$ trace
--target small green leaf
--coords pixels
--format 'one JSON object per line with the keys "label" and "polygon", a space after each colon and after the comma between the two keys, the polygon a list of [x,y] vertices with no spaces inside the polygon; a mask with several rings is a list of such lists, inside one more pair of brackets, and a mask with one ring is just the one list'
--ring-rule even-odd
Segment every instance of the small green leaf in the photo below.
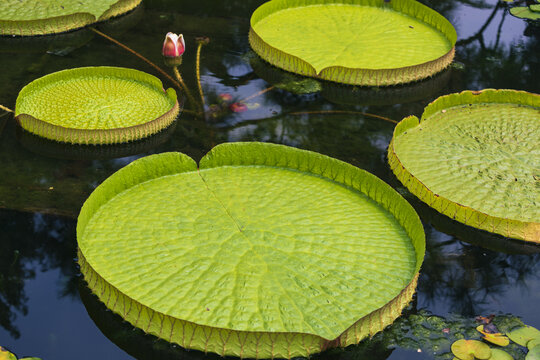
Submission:
{"label": "small green leaf", "polygon": [[488,345],[480,341],[474,340],[466,340],[462,339],[455,342],[451,345],[451,350],[453,354],[461,360],[488,359],[491,357],[491,350]]}
{"label": "small green leaf", "polygon": [[538,345],[530,349],[530,350],[525,359],[526,360],[540,360],[540,345]]}
{"label": "small green leaf", "polygon": [[514,7],[510,9],[510,13],[516,17],[524,19],[533,20],[539,20],[540,18],[540,12],[536,12],[539,10],[532,10],[532,7],[522,6],[524,7]]}
{"label": "small green leaf", "polygon": [[511,355],[504,351],[499,349],[491,349],[491,358],[490,356],[489,360],[513,360],[513,358]]}
{"label": "small green leaf", "polygon": [[540,337],[537,337],[537,338],[530,340],[527,344],[527,346],[529,349],[530,350],[536,346],[540,345]]}
{"label": "small green leaf", "polygon": [[534,327],[528,326],[524,326],[526,327],[521,327],[512,331],[507,334],[510,339],[516,343],[522,346],[526,346],[529,341],[540,338],[540,331]]}

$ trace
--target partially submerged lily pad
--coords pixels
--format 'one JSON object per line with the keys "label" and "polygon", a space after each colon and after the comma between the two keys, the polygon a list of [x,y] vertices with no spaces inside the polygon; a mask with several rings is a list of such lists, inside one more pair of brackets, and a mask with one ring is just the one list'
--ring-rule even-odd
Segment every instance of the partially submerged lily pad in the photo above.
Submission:
{"label": "partially submerged lily pad", "polygon": [[414,210],[397,192],[376,177],[351,165],[319,154],[278,145],[258,143],[230,143],[217,146],[197,164],[191,158],[179,153],[165,153],[140,159],[114,174],[94,191],[82,208],[77,227],[81,271],[93,292],[112,310],[137,327],[181,346],[224,355],[264,358],[304,356],[330,348],[352,344],[379,331],[394,321],[412,298],[425,248],[423,228]]}
{"label": "partially submerged lily pad", "polygon": [[421,120],[413,116],[404,119],[396,127],[388,152],[390,166],[397,177],[413,194],[436,210],[456,220],[471,226],[509,237],[540,243],[540,172],[540,158],[538,154],[538,137],[540,133],[540,95],[511,90],[489,90],[479,92],[468,91],[441,97],[429,105],[425,110]]}
{"label": "partially submerged lily pad", "polygon": [[49,34],[64,32],[79,28],[117,16],[132,10],[140,4],[142,0],[94,0],[90,1],[66,0],[32,1],[3,0],[0,3],[0,35],[10,35],[29,36]]}
{"label": "partially submerged lily pad", "polygon": [[531,340],[540,339],[540,330],[530,326],[524,326],[513,330],[507,334],[510,339],[519,345],[528,347],[528,344]]}
{"label": "partially submerged lily pad", "polygon": [[453,61],[456,38],[455,29],[442,15],[414,0],[393,0],[388,2],[369,0],[319,0],[308,2],[304,0],[272,0],[259,7],[252,15],[249,38],[251,46],[263,59],[276,66],[289,71],[304,75],[342,83],[360,85],[391,85],[419,80],[430,76],[446,68]]}
{"label": "partially submerged lily pad", "polygon": [[480,341],[474,340],[468,340],[462,339],[453,343],[451,347],[452,353],[458,358],[462,360],[469,360],[480,359],[482,360],[491,358],[491,350],[488,345]]}
{"label": "partially submerged lily pad", "polygon": [[492,348],[491,351],[491,357],[488,359],[493,360],[514,360],[512,356],[505,351],[500,349]]}
{"label": "partially submerged lily pad", "polygon": [[62,142],[81,144],[103,144],[122,143],[140,139],[156,133],[170,125],[179,113],[179,106],[174,89],[164,90],[161,81],[152,75],[133,69],[110,67],[87,67],[66,70],[50,74],[33,81],[22,89],[17,99],[15,115],[22,128],[36,135]]}

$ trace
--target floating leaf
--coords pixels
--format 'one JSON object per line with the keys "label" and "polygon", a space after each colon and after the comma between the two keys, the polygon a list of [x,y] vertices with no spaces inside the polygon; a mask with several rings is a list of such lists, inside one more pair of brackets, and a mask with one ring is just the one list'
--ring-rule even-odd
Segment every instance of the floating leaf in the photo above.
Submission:
{"label": "floating leaf", "polygon": [[413,116],[404,119],[396,127],[388,152],[390,166],[397,177],[414,195],[434,209],[462,223],[509,237],[540,243],[540,188],[534,176],[540,163],[535,153],[540,131],[540,95],[520,91],[488,89],[480,92],[466,91],[441,97],[426,107],[421,120]]}
{"label": "floating leaf", "polygon": [[421,222],[410,205],[389,186],[369,173],[337,160],[315,153],[272,144],[254,143],[228,143],[217,146],[201,160],[199,168],[191,158],[179,153],[166,153],[139,159],[113,175],[95,190],[82,208],[77,227],[81,271],[94,293],[112,310],[136,326],[157,336],[185,347],[228,355],[263,358],[305,356],[328,348],[352,344],[381,330],[396,319],[413,295],[425,245]]}
{"label": "floating leaf", "polygon": [[485,325],[481,325],[476,328],[479,332],[483,334],[483,339],[492,343],[503,347],[508,345],[509,343],[509,338],[500,333],[494,333],[486,332],[484,329]]}
{"label": "floating leaf", "polygon": [[529,341],[537,339],[540,339],[540,330],[530,326],[521,327],[510,331],[507,335],[511,340],[518,344],[522,346],[526,346]]}
{"label": "floating leaf", "polygon": [[[347,84],[366,85],[387,85],[410,82],[428,77],[444,69],[453,61],[456,38],[455,29],[443,16],[414,0],[404,0],[387,3],[364,0],[317,0],[315,7],[303,0],[272,0],[260,6],[252,15],[249,39],[252,47],[263,59],[278,67],[296,73]],[[350,40],[353,33],[356,41]]]}
{"label": "floating leaf", "polygon": [[513,360],[513,357],[505,351],[504,351],[500,349],[491,349],[491,357],[488,359],[493,360]]}
{"label": "floating leaf", "polygon": [[33,81],[21,90],[17,99],[15,115],[22,128],[36,135],[62,142],[82,144],[102,144],[123,143],[143,138],[156,133],[170,125],[179,113],[179,106],[174,89],[164,90],[161,81],[152,75],[132,69],[113,67],[86,67],[66,70],[50,74]]}
{"label": "floating leaf", "polygon": [[533,12],[532,6],[524,6],[520,7],[514,7],[510,9],[510,13],[515,16],[519,18],[530,20],[539,20],[540,18],[540,14],[539,10],[534,10]]}
{"label": "floating leaf", "polygon": [[488,345],[480,341],[474,340],[468,340],[462,339],[457,341],[452,344],[451,349],[452,353],[457,357],[462,360],[470,360],[479,359],[483,360],[485,359],[489,359],[491,355],[491,350]]}
{"label": "floating leaf", "polygon": [[527,344],[527,348],[528,346],[529,350],[536,346],[540,345],[540,337],[535,337],[537,338],[531,339]]}
{"label": "floating leaf", "polygon": [[0,5],[0,35],[10,35],[31,36],[64,32],[89,25],[99,21],[103,21],[130,11],[139,5],[142,0],[96,0],[90,1],[68,0],[40,1],[1,0]]}
{"label": "floating leaf", "polygon": [[540,360],[540,345],[538,345],[530,349],[529,350],[529,351],[525,358],[525,360]]}

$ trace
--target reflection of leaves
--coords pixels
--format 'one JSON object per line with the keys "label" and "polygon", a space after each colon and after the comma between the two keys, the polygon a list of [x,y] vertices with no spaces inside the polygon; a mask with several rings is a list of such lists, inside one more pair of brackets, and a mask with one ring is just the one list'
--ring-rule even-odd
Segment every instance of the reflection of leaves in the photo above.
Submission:
{"label": "reflection of leaves", "polygon": [[[28,298],[24,290],[25,281],[35,278],[35,268],[38,264],[43,271],[53,268],[59,268],[64,276],[69,279],[76,278],[77,271],[73,259],[75,255],[75,221],[55,218],[37,214],[33,215],[22,213],[7,212],[0,209],[0,223],[2,227],[3,239],[0,254],[0,326],[4,328],[15,338],[19,337],[18,329],[12,324],[15,318],[15,312],[26,316]],[[70,281],[60,291],[62,295],[71,295],[76,294],[76,289],[70,288]]]}

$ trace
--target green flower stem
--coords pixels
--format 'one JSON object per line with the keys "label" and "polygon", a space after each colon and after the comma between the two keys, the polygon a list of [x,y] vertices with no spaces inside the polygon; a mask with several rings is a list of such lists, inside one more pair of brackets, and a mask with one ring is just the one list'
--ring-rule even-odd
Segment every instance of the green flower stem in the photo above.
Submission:
{"label": "green flower stem", "polygon": [[200,97],[203,110],[204,110],[205,103],[204,94],[202,88],[200,74],[200,59],[201,49],[203,45],[203,42],[199,42],[198,44],[196,56],[196,74],[198,87],[199,95]]}
{"label": "green flower stem", "polygon": [[14,113],[14,111],[4,106],[0,105],[0,109],[5,111],[8,112]]}
{"label": "green flower stem", "polygon": [[177,79],[179,84],[181,84],[181,85],[185,92],[187,96],[190,103],[196,108],[198,108],[198,110],[202,112],[202,110],[200,104],[196,102],[194,98],[185,83],[179,71],[177,66],[172,66],[174,74]]}
{"label": "green flower stem", "polygon": [[112,42],[121,47],[127,51],[133,54],[148,64],[174,84],[178,88],[188,93],[187,87],[184,86],[186,85],[177,81],[158,66],[139,53],[109,36],[105,34],[94,28],[89,28],[94,32]]}

